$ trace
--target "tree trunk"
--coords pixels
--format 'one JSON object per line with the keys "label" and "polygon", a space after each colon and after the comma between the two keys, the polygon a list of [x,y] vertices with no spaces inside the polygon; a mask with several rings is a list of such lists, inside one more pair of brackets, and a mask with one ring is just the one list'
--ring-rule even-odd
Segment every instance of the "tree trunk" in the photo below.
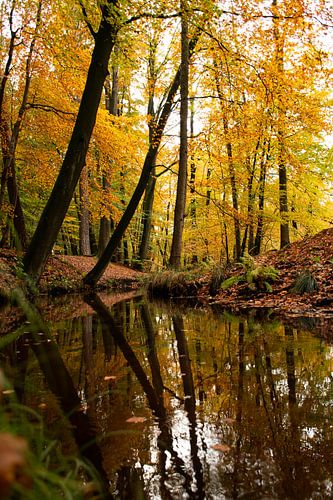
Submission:
{"label": "tree trunk", "polygon": [[[156,158],[166,123],[170,115],[175,97],[180,84],[180,69],[178,69],[169,91],[159,119],[153,126],[153,142],[149,146],[140,177],[138,183],[130,201],[113,234],[105,250],[92,270],[88,273],[84,279],[84,283],[93,287],[98,282],[110,260],[130,222],[137,208],[148,182],[152,170],[155,164]],[[190,54],[192,54],[201,33],[200,29],[190,41]]]}
{"label": "tree trunk", "polygon": [[[85,163],[86,156],[92,132],[95,124],[97,112],[100,101],[105,79],[108,73],[108,64],[111,52],[113,48],[119,26],[118,18],[111,24],[110,16],[115,14],[103,4],[104,8],[103,15],[99,29],[95,36],[95,44],[84,90],[74,128],[63,163],[51,194],[42,214],[24,259],[24,270],[34,281],[38,282],[44,268],[47,259],[50,254],[67,211],[80,175]],[[115,10],[114,2],[112,2],[113,10]]]}
{"label": "tree trunk", "polygon": [[[112,70],[112,86],[110,86],[110,82],[108,77],[105,85],[106,107],[110,114],[117,117],[118,109],[118,100],[119,80],[118,76],[119,74],[119,70],[117,65],[113,65]],[[100,220],[99,234],[98,249],[98,257],[100,257],[105,249],[110,238],[111,234],[112,226],[111,211],[111,207],[107,207],[110,213],[109,217],[103,215]],[[102,179],[102,186],[104,193],[108,193],[110,189],[110,184],[109,180],[103,174]],[[114,50],[116,51],[116,46]]]}
{"label": "tree trunk", "polygon": [[282,96],[282,91],[281,87],[283,82],[284,70],[284,41],[280,34],[279,28],[279,24],[278,16],[274,15],[277,10],[277,0],[272,0],[273,24],[273,28],[275,44],[275,58],[278,82],[277,83],[277,131],[278,153],[279,196],[280,224],[280,248],[282,249],[290,244],[289,227],[288,201],[287,188],[287,174],[285,148],[285,143],[284,139],[285,131],[285,111]]}
{"label": "tree trunk", "polygon": [[142,226],[143,224],[141,241],[138,256],[142,267],[144,263],[147,259],[150,243],[151,229],[155,187],[156,185],[155,168],[153,168],[145,193],[142,210]]}
{"label": "tree trunk", "polygon": [[179,165],[176,200],[174,216],[174,226],[171,250],[170,259],[170,266],[178,270],[181,265],[182,245],[185,217],[186,199],[187,177],[188,147],[188,141],[187,134],[188,128],[187,124],[188,118],[188,92],[189,70],[189,55],[188,32],[188,17],[187,4],[186,0],[181,0],[182,23],[181,36],[181,76],[180,91],[181,95],[180,110],[180,144]]}
{"label": "tree trunk", "polygon": [[[153,211],[154,195],[156,183],[156,170],[154,164],[151,174],[145,193],[142,210],[142,233],[139,251],[138,254],[138,259],[140,262],[140,267],[143,267],[145,261],[148,255],[151,233],[152,213]],[[150,50],[148,64],[148,90],[149,94],[148,105],[148,117],[150,117],[149,128],[149,144],[151,144],[153,140],[153,131],[152,124],[156,118],[155,113],[154,100],[156,80],[156,70],[155,66],[156,60],[156,52],[157,44],[155,40],[152,40],[150,44]]]}
{"label": "tree trunk", "polygon": [[263,147],[262,157],[260,166],[259,183],[259,188],[258,215],[257,228],[253,250],[251,255],[259,255],[261,248],[263,233],[263,224],[264,220],[263,216],[264,212],[265,192],[266,173],[267,165],[267,158],[269,154],[270,150],[270,142],[269,142],[266,151]]}
{"label": "tree trunk", "polygon": [[[195,184],[196,182],[196,171],[197,169],[194,156],[195,155],[191,154],[190,161],[190,178],[189,182],[190,188],[190,205],[189,210],[192,227],[194,231],[197,226],[197,202],[195,194],[196,188]],[[190,136],[192,141],[194,136],[194,100],[193,96],[190,100]],[[192,264],[198,263],[198,254],[194,253],[191,259]]]}
{"label": "tree trunk", "polygon": [[80,254],[86,256],[90,256],[91,254],[90,238],[89,229],[90,222],[89,221],[89,208],[88,185],[88,180],[87,169],[88,168],[84,167],[81,173],[79,185],[80,197],[80,206],[79,217],[80,221],[79,230]]}
{"label": "tree trunk", "polygon": [[35,27],[30,44],[25,64],[25,80],[21,103],[19,108],[17,117],[11,133],[9,127],[3,108],[4,104],[5,89],[10,71],[15,45],[16,31],[13,31],[13,23],[15,2],[13,2],[9,20],[11,33],[11,37],[6,66],[4,75],[1,82],[0,91],[0,114],[1,144],[3,160],[3,167],[1,179],[0,196],[0,210],[2,205],[4,197],[5,186],[7,183],[8,197],[13,210],[13,218],[16,244],[17,250],[25,250],[27,245],[27,237],[23,210],[20,199],[16,175],[16,164],[15,157],[23,120],[27,109],[27,105],[31,81],[31,65],[37,39],[41,22],[41,15],[42,1],[40,0],[37,7]]}

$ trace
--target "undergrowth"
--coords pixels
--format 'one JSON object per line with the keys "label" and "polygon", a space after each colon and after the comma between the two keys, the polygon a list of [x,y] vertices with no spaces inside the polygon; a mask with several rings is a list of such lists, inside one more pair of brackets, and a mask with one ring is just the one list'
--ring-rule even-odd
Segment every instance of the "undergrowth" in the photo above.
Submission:
{"label": "undergrowth", "polygon": [[85,498],[89,491],[98,492],[98,481],[93,467],[77,457],[63,455],[60,442],[49,437],[41,415],[32,409],[18,402],[14,392],[0,371],[0,380],[2,399],[0,409],[0,451],[1,455],[0,478],[0,498],[23,498],[28,500],[51,499],[76,499]]}
{"label": "undergrowth", "polygon": [[199,286],[198,279],[198,274],[194,272],[183,271],[167,270],[150,275],[149,280],[146,284],[148,294],[151,296],[160,297],[185,297],[196,295]]}
{"label": "undergrowth", "polygon": [[224,290],[238,283],[247,283],[248,287],[251,291],[259,291],[272,292],[272,288],[271,284],[278,278],[279,272],[272,266],[257,265],[255,261],[250,255],[242,257],[240,264],[244,273],[238,275],[232,276],[222,282],[221,288]]}

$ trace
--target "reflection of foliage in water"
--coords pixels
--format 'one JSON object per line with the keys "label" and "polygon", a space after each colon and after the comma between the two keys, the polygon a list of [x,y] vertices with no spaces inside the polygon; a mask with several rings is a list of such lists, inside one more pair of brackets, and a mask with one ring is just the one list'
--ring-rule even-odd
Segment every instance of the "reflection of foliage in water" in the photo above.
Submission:
{"label": "reflection of foliage in water", "polygon": [[[89,421],[93,423],[103,454],[103,462],[114,487],[133,497],[144,490],[148,496],[195,497],[205,490],[207,497],[236,497],[249,494],[256,498],[309,497],[313,494],[329,498],[331,493],[325,489],[325,480],[332,481],[332,385],[330,375],[333,367],[330,348],[324,342],[308,333],[277,323],[265,322],[196,310],[185,311],[154,303],[146,304],[141,300],[120,303],[109,310],[95,298],[91,303],[97,313],[60,322],[50,327]],[[36,363],[29,360],[29,384],[38,381],[44,399],[52,401]],[[50,425],[59,420],[59,411],[55,401],[48,418]],[[40,397],[30,394],[30,404],[37,405]],[[129,419],[134,416],[142,418],[135,423]]]}

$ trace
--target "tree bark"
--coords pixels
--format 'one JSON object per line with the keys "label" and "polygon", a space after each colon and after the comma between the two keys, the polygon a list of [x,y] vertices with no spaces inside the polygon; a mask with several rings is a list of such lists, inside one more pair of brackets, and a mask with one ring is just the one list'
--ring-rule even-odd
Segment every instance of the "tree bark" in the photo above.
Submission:
{"label": "tree bark", "polygon": [[188,32],[188,13],[186,0],[181,0],[182,23],[181,36],[181,74],[180,91],[181,95],[180,110],[180,142],[179,165],[176,201],[174,215],[174,227],[170,258],[170,266],[178,270],[181,265],[182,247],[186,202],[187,174],[188,152],[188,140],[187,136],[188,132],[188,93],[189,71],[189,55]]}
{"label": "tree bark", "polygon": [[80,175],[85,163],[86,156],[92,132],[95,124],[97,112],[100,101],[105,79],[108,73],[108,62],[115,43],[116,36],[119,29],[119,20],[115,18],[116,14],[115,2],[103,4],[102,19],[98,31],[95,35],[95,43],[85,86],[74,128],[63,163],[51,194],[42,214],[24,259],[24,270],[34,281],[38,282],[44,268],[47,259],[50,254],[67,211]]}

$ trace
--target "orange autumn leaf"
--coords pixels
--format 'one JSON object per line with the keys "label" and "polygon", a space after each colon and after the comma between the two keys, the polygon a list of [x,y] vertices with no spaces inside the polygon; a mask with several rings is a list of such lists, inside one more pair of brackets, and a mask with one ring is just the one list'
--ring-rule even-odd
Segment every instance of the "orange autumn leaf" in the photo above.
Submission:
{"label": "orange autumn leaf", "polygon": [[131,423],[142,423],[146,421],[146,418],[144,417],[135,416],[128,418],[126,421],[126,422]]}
{"label": "orange autumn leaf", "polygon": [[230,451],[231,450],[230,446],[223,444],[216,444],[212,446],[212,449],[226,453]]}
{"label": "orange autumn leaf", "polygon": [[22,474],[22,470],[26,464],[26,455],[28,448],[26,440],[22,438],[6,433],[1,433],[0,436],[0,498],[5,497],[8,493],[11,486],[17,481],[23,484],[28,483]]}

